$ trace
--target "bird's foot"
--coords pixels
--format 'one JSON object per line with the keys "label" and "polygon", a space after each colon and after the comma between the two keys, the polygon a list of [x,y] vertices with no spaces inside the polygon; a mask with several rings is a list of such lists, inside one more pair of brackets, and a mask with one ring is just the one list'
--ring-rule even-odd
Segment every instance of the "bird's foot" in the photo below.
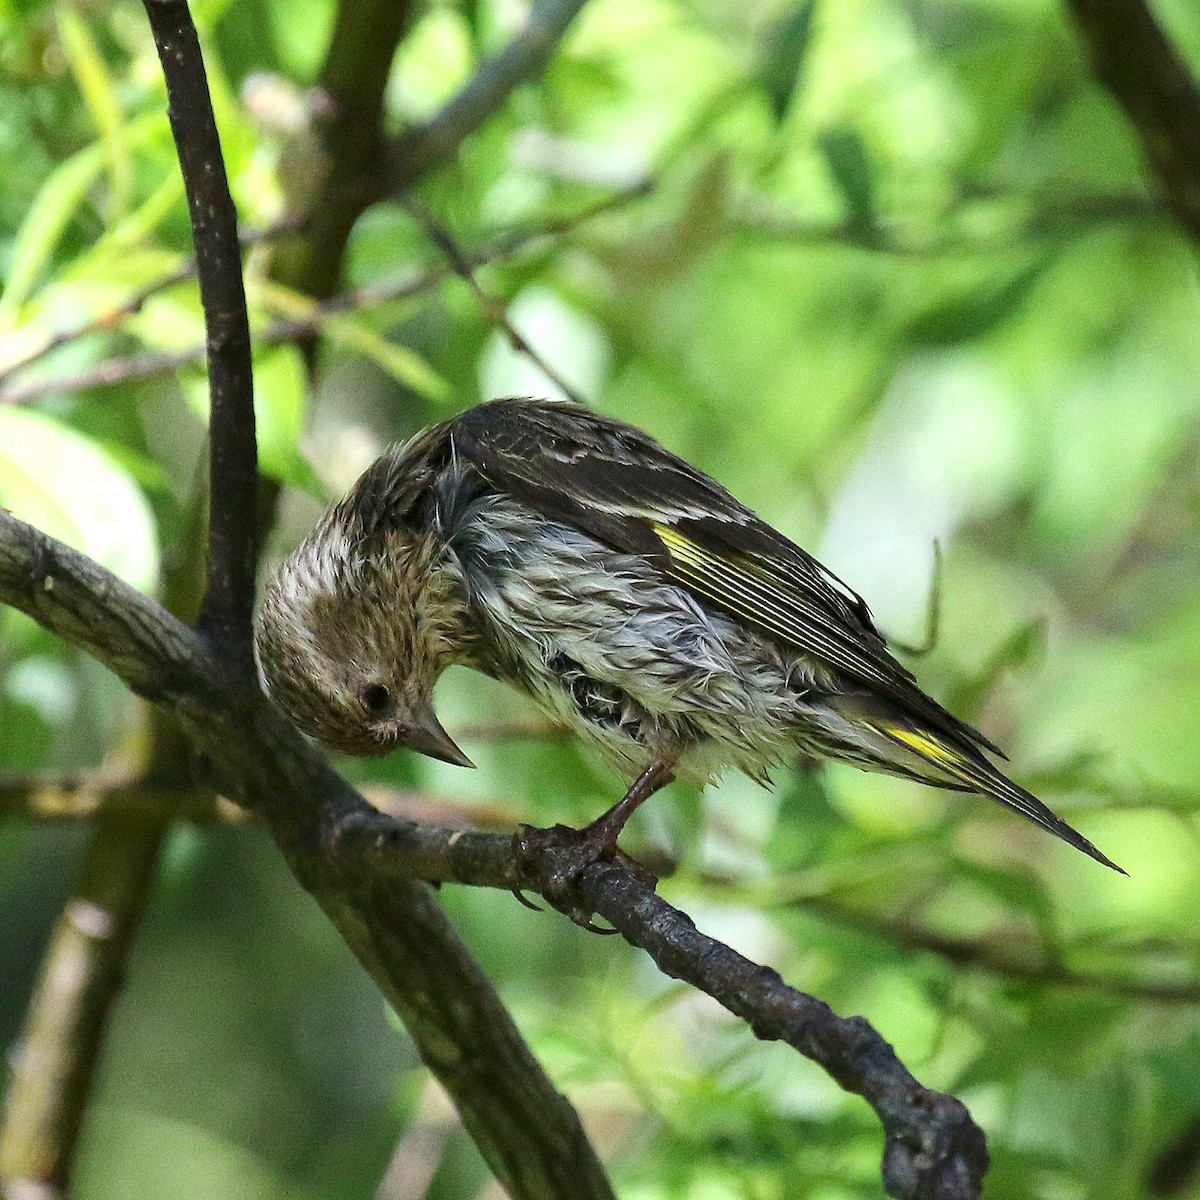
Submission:
{"label": "bird's foot", "polygon": [[[580,903],[577,887],[581,873],[598,862],[611,862],[652,889],[657,885],[658,877],[618,848],[610,827],[598,821],[582,829],[559,825],[547,828],[521,825],[514,835],[513,844],[518,874],[523,875],[536,864],[536,873],[542,882],[541,893],[550,905],[582,927],[599,934],[613,934],[615,930],[598,926],[593,922],[593,912]],[[526,907],[538,908],[518,890],[513,892]]]}

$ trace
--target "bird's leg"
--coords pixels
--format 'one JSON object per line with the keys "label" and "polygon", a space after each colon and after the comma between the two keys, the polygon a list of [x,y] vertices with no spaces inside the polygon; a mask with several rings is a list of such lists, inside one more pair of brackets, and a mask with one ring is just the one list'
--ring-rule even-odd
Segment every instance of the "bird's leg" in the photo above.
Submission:
{"label": "bird's leg", "polygon": [[[626,823],[639,806],[674,778],[674,762],[655,760],[635,780],[621,799],[597,819],[581,830],[559,825],[546,829],[522,826],[514,837],[514,847],[519,864],[549,854],[554,856],[554,863],[545,880],[544,895],[551,904],[571,917],[577,923],[596,932],[612,932],[596,927],[591,921],[591,914],[572,902],[571,893],[580,873],[595,862],[619,860],[624,867],[651,886],[657,883],[656,876],[618,850],[617,841]],[[527,903],[518,891],[518,898]]]}
{"label": "bird's leg", "polygon": [[628,820],[642,803],[673,780],[673,765],[657,759],[639,775],[621,799],[602,815],[579,832],[581,843],[593,847],[595,860],[611,859],[617,851],[617,840]]}

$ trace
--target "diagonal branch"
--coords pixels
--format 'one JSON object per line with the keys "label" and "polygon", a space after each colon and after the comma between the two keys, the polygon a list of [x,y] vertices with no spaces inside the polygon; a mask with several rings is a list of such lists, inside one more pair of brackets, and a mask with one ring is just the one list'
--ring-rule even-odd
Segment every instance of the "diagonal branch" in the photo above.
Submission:
{"label": "diagonal branch", "polygon": [[170,120],[189,204],[201,297],[205,313],[210,400],[210,503],[208,581],[198,626],[230,646],[243,670],[251,671],[250,628],[257,558],[256,511],[257,468],[250,338],[235,210],[230,192],[197,35],[185,0],[143,0],[166,81]]}
{"label": "diagonal branch", "polygon": [[[618,862],[593,864],[582,872],[576,889],[580,907],[604,917],[626,940],[646,951],[665,974],[692,984],[748,1023],[759,1039],[783,1041],[825,1069],[840,1087],[863,1097],[877,1113],[886,1136],[882,1178],[890,1196],[937,1200],[966,1200],[979,1195],[988,1160],[984,1136],[958,1099],[923,1087],[896,1056],[892,1048],[863,1017],[841,1018],[820,1000],[787,986],[774,970],[754,963],[696,928],[688,916],[670,905]],[[375,879],[395,875],[548,894],[560,865],[553,850],[531,861],[515,856],[511,839],[492,834],[465,833],[392,820],[356,810],[330,831],[329,851],[347,873],[363,873]]]}
{"label": "diagonal branch", "polygon": [[[265,820],[300,880],[317,898],[415,1034],[424,1057],[456,1099],[468,1127],[506,1186],[528,1185],[530,1170],[554,1186],[514,1194],[583,1197],[608,1194],[601,1174],[576,1166],[583,1178],[564,1183],[565,1162],[585,1163],[591,1151],[567,1102],[552,1091],[485,980],[458,943],[420,879],[544,891],[557,865],[552,854],[518,863],[509,838],[400,822],[374,811],[244,681],[234,680],[206,644],[152,601],[120,583],[94,562],[0,512],[0,600],[12,604],[110,666],[134,689],[175,713],[213,763],[220,785]],[[617,864],[600,863],[581,873],[579,899],[652,956],[665,972],[702,988],[750,1024],[757,1036],[784,1040],[827,1070],[840,1085],[863,1096],[875,1109],[885,1130],[884,1179],[890,1195],[925,1200],[970,1200],[978,1196],[988,1161],[982,1133],[956,1098],[922,1088],[865,1019],[839,1017],[820,1001],[785,986],[779,977],[696,930],[692,922]]]}
{"label": "diagonal branch", "polygon": [[[162,292],[196,277],[197,266],[195,258],[183,262],[175,269],[150,281],[133,291],[124,299],[83,320],[47,333],[43,341],[0,363],[0,394],[13,376],[24,371],[65,347],[88,337],[112,332],[121,328],[129,318],[138,315],[149,301]],[[241,231],[239,241],[242,249],[299,233],[303,226],[303,218],[287,217],[262,228]]]}
{"label": "diagonal branch", "polygon": [[1200,241],[1200,92],[1183,57],[1161,29],[1145,0],[1067,0],[1067,5],[1092,58],[1098,78],[1126,112],[1171,211],[1195,241]]}
{"label": "diagonal branch", "polygon": [[282,248],[273,265],[273,277],[278,282],[322,301],[334,293],[338,285],[347,244],[357,219],[378,197],[376,167],[381,144],[387,84],[397,46],[414,17],[412,0],[339,0],[324,60],[316,84],[322,102],[312,131],[319,157],[315,180],[311,171],[302,172],[291,191],[311,189],[311,195],[288,197],[311,215],[303,236]]}
{"label": "diagonal branch", "polygon": [[0,601],[17,607],[115,671],[130,688],[174,714],[212,765],[216,785],[264,820],[301,883],[314,895],[404,1021],[423,1058],[455,1101],[465,1125],[497,1177],[513,1196],[535,1200],[568,1195],[586,1200],[612,1200],[611,1188],[572,1107],[554,1088],[522,1040],[511,1017],[423,883],[360,873],[352,877],[328,861],[328,830],[371,809],[265,701],[252,680],[232,671],[204,638],[87,558],[0,510]]}
{"label": "diagonal branch", "polygon": [[536,0],[526,23],[497,56],[482,63],[468,83],[429,120],[402,133],[386,147],[384,157],[384,186],[388,193],[406,190],[419,178],[449,161],[462,143],[489,120],[520,84],[538,76],[545,68],[551,56],[586,0]]}
{"label": "diagonal branch", "polygon": [[451,234],[437,221],[432,212],[408,193],[402,193],[399,200],[428,237],[444,255],[454,272],[468,285],[487,321],[502,332],[515,352],[524,356],[542,373],[550,384],[566,398],[582,406],[586,406],[584,400],[530,343],[512,323],[504,303],[490,296],[478,282],[470,262]]}
{"label": "diagonal branch", "polygon": [[[0,405],[27,405],[52,394],[64,394],[134,382],[171,373],[204,360],[203,345],[167,351],[150,351],[106,359],[78,372],[23,382],[18,375],[33,361],[16,363],[10,369],[0,371]],[[315,301],[307,315],[274,319],[254,334],[254,341],[261,346],[291,342],[322,334],[327,322],[342,315],[373,311],[430,290],[453,273],[450,267],[438,265],[410,271]],[[461,251],[469,270],[521,254],[550,238],[568,238],[596,218],[651,194],[652,182],[647,179],[617,191],[575,212],[505,233],[478,250]],[[118,323],[122,313],[132,312],[139,302],[137,296],[168,286],[176,279],[175,272],[134,295],[111,315]],[[91,324],[53,336],[57,347],[98,330]],[[183,269],[194,275],[194,263]]]}

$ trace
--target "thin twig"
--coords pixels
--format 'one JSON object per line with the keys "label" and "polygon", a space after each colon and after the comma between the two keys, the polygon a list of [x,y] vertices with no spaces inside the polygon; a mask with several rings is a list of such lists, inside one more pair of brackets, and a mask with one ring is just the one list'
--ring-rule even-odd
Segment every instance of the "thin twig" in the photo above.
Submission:
{"label": "thin twig", "polygon": [[[551,1086],[494,992],[425,887],[358,880],[351,889],[330,878],[320,858],[305,853],[326,814],[319,799],[350,795],[328,766],[287,732],[293,766],[307,758],[306,781],[267,780],[260,770],[274,755],[234,763],[228,756],[237,729],[268,713],[253,674],[249,625],[253,588],[256,471],[248,321],[235,238],[229,236],[236,227],[194,28],[183,0],[145,0],[171,96],[171,117],[190,203],[209,346],[212,508],[209,585],[189,658],[207,663],[211,684],[184,700],[182,678],[134,669],[126,680],[148,698],[177,697],[168,705],[230,783],[229,787],[267,820],[290,861],[402,1016],[426,1062],[453,1096],[469,1131],[500,1181],[515,1196],[573,1195],[610,1200],[612,1191],[572,1107]],[[71,587],[58,573],[57,549],[44,542],[22,569],[17,590],[31,599]],[[126,610],[117,620],[134,636],[139,620]],[[225,728],[214,738],[213,716],[223,707]],[[100,607],[120,602],[109,589]],[[86,627],[73,626],[74,634],[90,641]],[[353,5],[339,9],[340,23]]]}
{"label": "thin twig", "polygon": [[[154,778],[152,773],[140,772],[110,776],[101,772],[78,775],[0,775],[0,817],[19,817],[35,821],[58,822],[91,820],[97,816],[168,819],[200,824],[215,822],[240,826],[254,821],[252,814],[200,783]],[[362,787],[362,794],[374,808],[397,819],[427,822],[454,828],[512,830],[516,808],[378,784],[369,784]]]}
{"label": "thin twig", "polygon": [[956,967],[976,968],[988,974],[1041,986],[1088,990],[1145,1001],[1176,1004],[1194,1004],[1200,1000],[1200,982],[1193,977],[1171,978],[1143,978],[1106,971],[1085,971],[1073,969],[1063,962],[1058,952],[1022,955],[1009,943],[1000,944],[995,939],[957,937],[929,928],[911,920],[858,910],[825,898],[807,897],[802,908],[831,921],[854,928],[910,950],[917,950],[936,955]]}
{"label": "thin twig", "polygon": [[[1043,196],[1031,198],[1024,193],[974,192],[966,195],[942,217],[938,228],[914,234],[901,224],[871,227],[850,221],[812,220],[749,203],[738,204],[730,220],[731,229],[785,243],[822,245],[839,244],[874,254],[902,258],[934,258],[942,255],[993,254],[1024,245],[1061,240],[1077,233],[1086,233],[1100,225],[1125,222],[1163,222],[1167,210],[1152,197],[1122,194],[1066,197]],[[993,207],[1000,203],[1033,205],[1029,210],[990,229],[974,230],[970,225],[971,207],[980,203]]]}
{"label": "thin twig", "polygon": [[934,563],[926,609],[925,628],[920,642],[907,643],[894,638],[889,638],[890,643],[903,653],[911,657],[921,657],[927,655],[937,646],[940,634],[942,606],[943,566],[943,554],[940,541],[935,538],[932,543]]}
{"label": "thin twig", "polygon": [[487,321],[503,332],[514,350],[525,357],[545,375],[547,379],[562,395],[580,405],[586,404],[583,399],[524,337],[511,322],[503,303],[486,292],[478,282],[471,264],[448,230],[438,222],[429,209],[408,193],[401,193],[398,198],[400,202],[420,226],[426,235],[442,252],[453,270],[471,289]]}
{"label": "thin twig", "polygon": [[[203,361],[206,349],[200,344],[177,350],[148,352],[108,359],[82,371],[57,377],[0,383],[0,404],[26,405],[55,394],[73,394],[95,388],[137,382],[171,373]],[[373,311],[420,294],[438,285],[453,274],[449,267],[438,265],[353,289],[316,303],[307,316],[274,320],[252,335],[257,346],[285,344],[320,333],[329,319],[348,314]],[[570,237],[592,220],[651,194],[653,182],[645,179],[632,187],[615,192],[573,214],[568,214],[501,235],[489,245],[467,256],[472,269],[520,254],[548,238]]]}
{"label": "thin twig", "polygon": [[241,821],[246,817],[236,806],[219,800],[209,788],[189,783],[151,782],[139,771],[111,779],[102,774],[75,776],[0,776],[0,815],[43,821],[89,820],[98,816],[144,818],[155,816],[200,823],[216,820]]}
{"label": "thin twig", "polygon": [[[149,300],[175,286],[195,278],[197,271],[196,259],[192,258],[181,263],[177,268],[154,279],[132,292],[128,297],[97,314],[74,325],[50,333],[44,342],[27,351],[23,356],[7,361],[0,370],[0,403],[4,400],[4,388],[13,376],[24,371],[47,356],[71,344],[97,334],[108,334],[120,329],[131,317],[138,315]],[[286,217],[260,229],[243,230],[238,237],[242,249],[297,233],[303,229],[304,219],[299,217]]]}
{"label": "thin twig", "polygon": [[568,731],[564,727],[539,717],[502,719],[472,722],[457,726],[451,731],[454,739],[489,741],[517,739],[558,739],[568,736]]}
{"label": "thin twig", "polygon": [[0,404],[16,406],[32,404],[51,395],[71,395],[103,387],[123,385],[172,374],[185,367],[204,363],[206,346],[198,344],[177,350],[145,352],[106,359],[89,368],[61,376],[33,380],[24,384],[19,381],[5,385],[0,391]]}

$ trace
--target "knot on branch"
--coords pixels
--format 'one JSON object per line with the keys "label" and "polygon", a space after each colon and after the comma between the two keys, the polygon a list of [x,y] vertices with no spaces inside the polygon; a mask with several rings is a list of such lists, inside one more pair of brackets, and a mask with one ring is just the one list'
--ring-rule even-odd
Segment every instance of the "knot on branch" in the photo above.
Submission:
{"label": "knot on branch", "polygon": [[905,1120],[894,1125],[888,1120],[882,1168],[883,1181],[888,1195],[903,1200],[974,1200],[981,1194],[982,1182],[990,1164],[984,1136],[964,1105],[952,1096],[919,1088],[905,1094],[903,1106],[907,1111]]}

